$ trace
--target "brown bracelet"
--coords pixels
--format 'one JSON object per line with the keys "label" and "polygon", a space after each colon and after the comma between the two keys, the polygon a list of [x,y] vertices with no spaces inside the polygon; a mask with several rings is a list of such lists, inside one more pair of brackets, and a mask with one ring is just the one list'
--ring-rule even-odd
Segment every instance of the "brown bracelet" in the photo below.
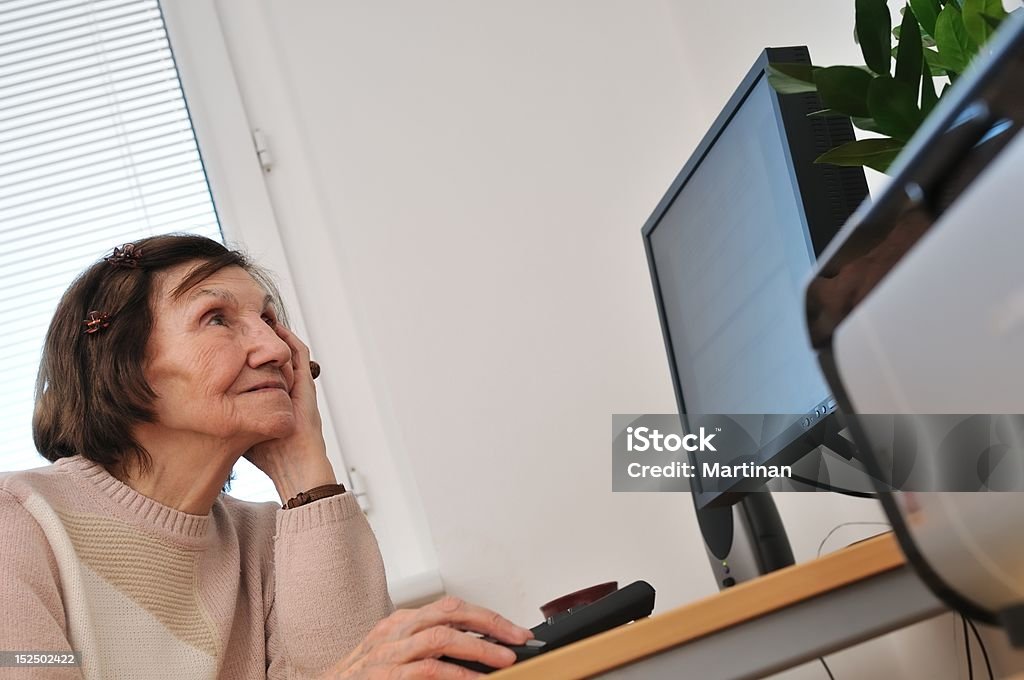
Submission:
{"label": "brown bracelet", "polygon": [[346,492],[346,488],[341,484],[328,484],[313,488],[307,491],[300,492],[294,497],[286,502],[281,509],[293,509],[311,502],[332,496],[342,494]]}

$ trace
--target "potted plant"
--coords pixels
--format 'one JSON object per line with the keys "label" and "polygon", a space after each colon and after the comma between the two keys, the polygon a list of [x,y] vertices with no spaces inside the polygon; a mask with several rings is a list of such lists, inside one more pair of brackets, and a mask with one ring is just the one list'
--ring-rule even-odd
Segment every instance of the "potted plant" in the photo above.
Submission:
{"label": "potted plant", "polygon": [[856,128],[882,135],[843,144],[818,157],[817,162],[848,166],[866,166],[884,172],[933,108],[947,87],[963,72],[1007,15],[1001,0],[911,0],[901,9],[902,21],[894,29],[887,0],[855,0],[855,38],[860,46],[866,65],[824,67],[802,64],[776,64],[769,67],[769,82],[781,93],[817,92],[825,108],[810,115],[849,117]]}

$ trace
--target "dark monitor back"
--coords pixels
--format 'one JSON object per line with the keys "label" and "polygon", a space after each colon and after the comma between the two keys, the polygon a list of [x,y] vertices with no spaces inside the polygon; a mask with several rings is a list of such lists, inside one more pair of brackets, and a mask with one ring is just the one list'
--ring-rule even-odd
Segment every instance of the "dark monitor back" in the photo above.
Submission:
{"label": "dark monitor back", "polygon": [[[755,420],[742,419],[752,445],[734,455],[761,465],[788,465],[817,447],[809,433],[821,429],[836,407],[808,342],[803,315],[803,288],[817,257],[868,192],[863,170],[814,163],[815,158],[834,146],[855,139],[848,118],[807,117],[822,108],[816,94],[780,95],[768,84],[765,70],[770,62],[810,63],[805,47],[765,49],[644,226],[643,233],[683,429],[689,431],[688,414],[779,414]],[[699,506],[735,502],[743,493],[763,486],[764,479],[704,480],[698,475],[690,481]]]}

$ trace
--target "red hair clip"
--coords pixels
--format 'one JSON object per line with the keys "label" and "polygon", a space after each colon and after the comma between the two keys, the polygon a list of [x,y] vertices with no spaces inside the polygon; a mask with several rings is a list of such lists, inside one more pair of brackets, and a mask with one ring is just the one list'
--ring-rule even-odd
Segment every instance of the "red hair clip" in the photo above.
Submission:
{"label": "red hair clip", "polygon": [[109,320],[111,315],[94,310],[89,312],[87,317],[83,322],[84,327],[83,334],[93,334],[101,330],[108,328],[110,324]]}
{"label": "red hair clip", "polygon": [[138,268],[140,259],[142,255],[142,249],[136,247],[133,243],[129,243],[115,248],[111,255],[104,258],[107,263],[115,267]]}

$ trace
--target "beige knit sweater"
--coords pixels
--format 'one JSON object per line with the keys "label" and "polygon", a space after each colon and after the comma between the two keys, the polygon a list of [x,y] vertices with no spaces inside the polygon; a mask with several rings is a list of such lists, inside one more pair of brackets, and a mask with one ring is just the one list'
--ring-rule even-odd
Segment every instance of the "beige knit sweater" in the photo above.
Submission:
{"label": "beige knit sweater", "polygon": [[248,503],[220,494],[208,516],[188,515],[139,494],[90,461],[73,456],[41,469],[0,475],[0,651],[80,652],[79,668],[0,667],[1,678],[194,679],[314,678],[349,652],[374,624],[392,611],[378,544],[351,494],[330,497],[289,511],[271,503]]}

